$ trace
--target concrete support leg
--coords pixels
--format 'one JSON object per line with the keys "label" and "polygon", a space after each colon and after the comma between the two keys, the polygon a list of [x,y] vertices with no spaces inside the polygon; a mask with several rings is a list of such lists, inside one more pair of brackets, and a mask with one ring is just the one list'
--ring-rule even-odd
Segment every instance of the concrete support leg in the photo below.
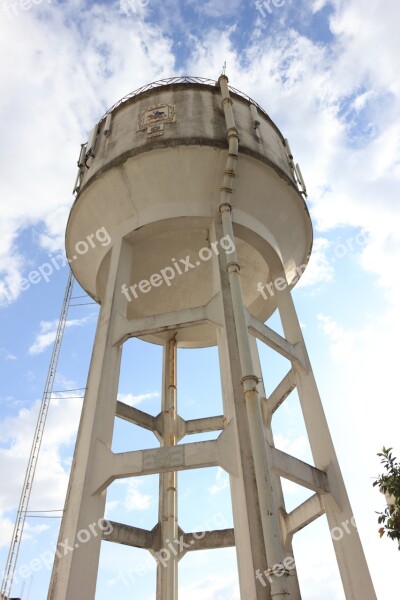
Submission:
{"label": "concrete support leg", "polygon": [[[226,416],[234,415],[238,437],[239,464],[241,471],[238,482],[231,478],[235,533],[241,591],[241,597],[247,599],[271,597],[275,600],[289,600],[290,596],[288,589],[286,576],[280,578],[267,569],[282,563],[285,557],[279,527],[279,516],[275,502],[271,481],[269,477],[268,450],[264,435],[259,396],[257,390],[258,378],[254,373],[235,253],[230,255],[230,263],[227,268],[226,257],[219,257],[218,262],[220,285],[224,319],[224,328],[219,335],[219,344]],[[228,234],[234,240],[230,213],[223,218],[224,226],[221,232],[220,224],[216,223],[216,239]],[[259,536],[260,524],[264,537]],[[251,563],[252,574],[248,570]],[[250,577],[254,579],[250,585]]]}
{"label": "concrete support leg", "polygon": [[[250,335],[250,344],[255,372],[259,379],[258,388],[259,394],[261,398],[266,398],[266,394],[264,385],[263,376],[257,344],[256,338]],[[270,476],[277,509],[282,515],[286,514],[285,504],[281,481],[280,477],[271,471]],[[296,568],[292,568],[289,573],[287,581],[292,600],[301,600],[301,595]],[[285,557],[293,557],[292,536],[286,536],[286,531],[281,531],[281,536]],[[264,429],[266,441],[270,446],[274,447],[274,442],[270,419],[268,422],[264,422]]]}
{"label": "concrete support leg", "polygon": [[330,434],[320,397],[308,356],[300,326],[290,291],[286,289],[278,294],[278,306],[286,339],[291,343],[301,348],[304,355],[306,370],[295,361],[293,367],[297,387],[314,461],[316,467],[327,472],[330,488],[333,493],[322,496],[331,533],[337,527],[346,532],[346,528],[350,528],[350,533],[345,533],[341,539],[333,542],[344,589],[347,600],[376,600],[376,597],[359,536],[355,528],[348,525],[354,522],[354,518]]}
{"label": "concrete support leg", "polygon": [[92,484],[91,477],[95,467],[101,467],[96,464],[98,446],[103,444],[111,448],[117,398],[121,353],[121,348],[112,345],[116,312],[126,312],[126,301],[121,292],[121,285],[129,280],[131,261],[131,246],[123,240],[117,240],[113,246],[110,265],[106,295],[101,308],[89,373],[85,397],[67,495],[65,513],[61,526],[55,561],[47,600],[94,600],[95,596],[96,584],[106,497],[106,491],[92,495]]}
{"label": "concrete support leg", "polygon": [[248,600],[264,600],[269,597],[270,588],[268,580],[261,582],[256,579],[257,571],[262,573],[268,568],[265,548],[260,531],[262,530],[261,517],[256,484],[254,467],[251,454],[251,445],[249,429],[246,416],[246,409],[243,399],[243,393],[240,383],[240,378],[234,376],[232,370],[237,372],[238,364],[238,357],[236,341],[229,332],[228,336],[226,330],[219,330],[218,335],[218,342],[224,409],[224,413],[228,421],[235,419],[237,439],[235,451],[238,455],[239,477],[230,476],[230,482],[235,540],[238,567],[241,598]]}
{"label": "concrete support leg", "polygon": [[[178,539],[177,504],[177,473],[173,471],[160,474],[159,519],[161,530],[161,547],[169,551],[169,557],[165,565],[158,563],[157,568],[157,600],[178,600],[178,553],[174,541]],[[177,442],[177,380],[176,363],[177,351],[175,339],[171,338],[167,340],[164,346],[163,379],[162,413],[163,433],[162,446],[167,447],[175,446]],[[169,550],[174,547],[174,551]]]}

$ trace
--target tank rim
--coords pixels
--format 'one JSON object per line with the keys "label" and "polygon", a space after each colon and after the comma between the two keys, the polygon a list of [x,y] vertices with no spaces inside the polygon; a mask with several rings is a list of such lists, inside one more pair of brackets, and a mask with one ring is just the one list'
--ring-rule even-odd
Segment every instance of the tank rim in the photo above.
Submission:
{"label": "tank rim", "polygon": [[[219,89],[219,84],[217,80],[201,77],[192,76],[184,75],[186,76],[171,77],[157,80],[143,86],[127,94],[111,106],[98,121],[99,125],[106,119],[107,115],[112,113],[120,107],[135,98],[155,89],[163,87],[197,87],[205,89]],[[266,111],[253,99],[248,95],[229,84],[229,89],[233,96],[246,101],[256,106],[273,126],[284,142],[284,137],[282,133]]]}

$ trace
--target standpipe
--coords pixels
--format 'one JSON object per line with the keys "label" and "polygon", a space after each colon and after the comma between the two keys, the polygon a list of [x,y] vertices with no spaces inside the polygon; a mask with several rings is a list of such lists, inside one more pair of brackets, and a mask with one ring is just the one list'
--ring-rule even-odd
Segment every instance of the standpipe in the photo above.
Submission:
{"label": "standpipe", "polygon": [[[164,381],[162,414],[163,430],[163,446],[173,448],[177,443],[177,367],[176,363],[177,355],[177,343],[174,335],[164,343]],[[177,474],[175,470],[161,474],[160,483],[160,514],[162,547],[166,549],[171,548],[170,544],[174,544],[178,537],[177,508]],[[158,564],[159,586],[157,600],[178,600],[178,562],[179,558],[176,553],[169,557],[165,565]]]}
{"label": "standpipe", "polygon": [[[284,557],[277,509],[275,503],[272,485],[267,476],[270,470],[269,460],[263,426],[260,402],[257,386],[259,381],[254,370],[243,298],[240,281],[240,268],[235,249],[229,256],[227,267],[231,293],[241,369],[241,379],[247,411],[262,524],[264,541],[269,569],[269,575],[271,590],[271,599],[276,600],[290,600],[291,596],[286,584],[286,577],[281,577]],[[234,241],[231,198],[233,191],[234,179],[236,175],[236,166],[238,159],[239,137],[235,122],[227,77],[223,74],[218,81],[221,92],[229,145],[228,155],[221,189],[219,210],[222,218],[223,233]],[[274,574],[273,566],[280,567],[279,575]]]}

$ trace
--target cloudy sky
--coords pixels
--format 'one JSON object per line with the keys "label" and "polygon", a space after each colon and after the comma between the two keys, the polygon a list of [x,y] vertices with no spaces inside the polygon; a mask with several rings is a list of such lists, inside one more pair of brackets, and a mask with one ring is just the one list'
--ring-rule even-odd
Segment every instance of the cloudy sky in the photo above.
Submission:
{"label": "cloudy sky", "polygon": [[[156,79],[185,74],[217,79],[226,60],[230,83],[248,94],[264,107],[289,140],[306,180],[315,233],[314,253],[304,280],[295,292],[295,299],[379,600],[393,595],[393,579],[399,556],[394,542],[379,539],[376,512],[385,504],[371,483],[380,470],[376,454],[384,444],[400,452],[397,341],[399,337],[400,210],[399,205],[400,154],[399,3],[394,0],[334,0],[284,1],[281,7],[257,9],[254,0],[129,0],[96,2],[43,0],[35,3],[2,0],[0,11],[0,69],[2,89],[0,100],[1,213],[0,237],[0,568],[5,562],[67,276],[67,269],[61,267],[44,280],[26,285],[27,275],[62,252],[64,228],[71,204],[78,149],[104,111],[125,94]],[[62,509],[81,405],[98,308],[79,297],[70,311],[56,384],[30,507],[34,511]],[[180,474],[180,524],[184,529],[230,527],[231,519],[226,475],[217,469]],[[296,537],[295,552],[304,600],[340,600],[344,598],[325,521],[323,517]],[[132,588],[138,600],[154,599],[154,561],[139,551],[103,544],[97,599],[132,597]],[[181,561],[181,597],[196,600],[239,599],[234,550],[195,553]],[[221,406],[216,349],[188,353],[180,352],[179,398],[183,417],[219,414]],[[159,407],[161,354],[159,348],[131,341],[125,350],[120,389],[120,399],[156,414]],[[111,485],[106,514],[135,525],[152,528],[157,516],[157,479],[150,477]],[[309,449],[295,394],[278,414],[274,429],[278,447],[308,461]],[[59,520],[57,512],[27,519],[19,566],[54,548]],[[44,567],[25,578],[19,576],[14,589],[25,600],[44,599],[51,571]],[[119,450],[155,446],[151,436],[118,424]],[[267,351],[261,350],[269,392],[281,372]],[[296,486],[284,484],[288,508],[294,508],[305,496]],[[84,294],[76,283],[73,296]]]}

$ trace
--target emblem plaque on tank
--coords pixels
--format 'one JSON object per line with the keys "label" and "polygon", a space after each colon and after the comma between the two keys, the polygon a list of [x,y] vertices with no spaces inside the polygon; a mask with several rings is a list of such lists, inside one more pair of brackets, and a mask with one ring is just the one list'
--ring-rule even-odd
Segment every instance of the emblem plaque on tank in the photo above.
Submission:
{"label": "emblem plaque on tank", "polygon": [[165,104],[152,105],[147,109],[141,112],[138,119],[137,126],[137,131],[147,130],[147,137],[150,138],[164,135],[164,125],[172,123],[176,121],[175,105]]}

